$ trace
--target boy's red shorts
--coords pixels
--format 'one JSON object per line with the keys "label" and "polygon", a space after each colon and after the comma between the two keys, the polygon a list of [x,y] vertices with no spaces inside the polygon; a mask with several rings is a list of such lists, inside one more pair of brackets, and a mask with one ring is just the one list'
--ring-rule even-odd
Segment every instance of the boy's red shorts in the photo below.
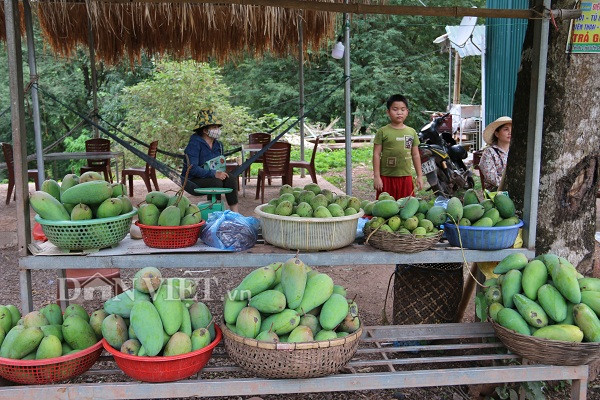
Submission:
{"label": "boy's red shorts", "polygon": [[378,199],[380,194],[383,192],[387,192],[397,200],[401,198],[409,196],[414,195],[413,181],[411,176],[395,177],[381,176],[383,183],[383,191],[377,191],[376,198]]}

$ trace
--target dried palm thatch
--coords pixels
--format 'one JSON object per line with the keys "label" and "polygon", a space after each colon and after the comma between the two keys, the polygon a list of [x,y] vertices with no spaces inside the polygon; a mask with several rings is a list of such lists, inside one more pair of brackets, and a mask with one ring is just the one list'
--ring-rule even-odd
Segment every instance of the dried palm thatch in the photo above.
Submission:
{"label": "dried palm thatch", "polygon": [[94,45],[97,57],[112,65],[127,56],[131,62],[140,58],[143,51],[149,54],[167,54],[175,58],[191,58],[202,62],[210,58],[222,63],[246,55],[259,56],[268,51],[277,55],[298,54],[298,19],[300,15],[304,34],[304,50],[316,50],[336,34],[336,13],[295,10],[266,6],[166,3],[107,3],[92,1],[85,3],[75,3],[62,0],[42,1],[37,2],[37,11],[44,36],[56,53],[69,57],[79,44],[88,45],[88,16],[94,33]]}
{"label": "dried palm thatch", "polygon": [[[6,33],[4,3],[0,1],[0,41],[5,42],[6,40]],[[25,35],[25,25],[23,5],[22,3],[19,3],[20,26],[21,36]]]}

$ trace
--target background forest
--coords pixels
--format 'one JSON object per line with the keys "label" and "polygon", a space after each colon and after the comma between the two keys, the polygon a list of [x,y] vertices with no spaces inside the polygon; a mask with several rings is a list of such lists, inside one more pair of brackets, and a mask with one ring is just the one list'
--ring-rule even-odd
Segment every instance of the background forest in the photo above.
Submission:
{"label": "background forest", "polygon": [[[220,66],[214,62],[204,63],[145,55],[133,65],[125,61],[120,65],[109,66],[98,61],[98,112],[101,117],[147,143],[159,139],[159,147],[180,153],[187,143],[197,110],[208,106],[215,108],[224,125],[226,146],[231,147],[246,140],[249,133],[271,129],[287,118],[298,114],[298,62],[295,57],[275,58],[267,55],[258,60],[248,57]],[[460,24],[459,18],[434,17],[378,16],[353,16],[351,23],[351,57],[353,133],[358,134],[373,133],[376,128],[387,123],[384,100],[392,93],[403,93],[409,98],[411,113],[407,123],[419,130],[428,118],[421,110],[446,110],[448,91],[448,53],[442,53],[433,39],[445,33],[444,26]],[[37,26],[35,32],[39,86],[86,115],[92,108],[91,74],[87,49],[81,48],[69,59],[55,57],[44,43]],[[313,109],[306,117],[311,123],[325,125],[337,119],[336,126],[343,129],[343,61],[330,58],[331,47],[336,40],[333,36],[328,46],[308,54],[305,66],[306,109]],[[42,136],[45,147],[78,125],[79,118],[41,93]],[[11,142],[7,56],[4,44],[0,44],[0,140]],[[461,103],[480,104],[480,57],[470,57],[463,60]],[[81,151],[93,131],[85,125],[50,151]],[[30,96],[26,95],[26,117],[28,137],[28,154],[34,154],[33,126],[31,115]],[[61,164],[59,175],[78,168],[84,161]],[[453,1],[456,6],[483,6],[484,1]],[[25,76],[28,80],[26,48],[23,42]],[[441,0],[427,1],[429,6],[448,5]],[[141,163],[128,155],[128,166]],[[176,160],[162,159],[178,168]],[[341,33],[341,19],[338,24]]]}

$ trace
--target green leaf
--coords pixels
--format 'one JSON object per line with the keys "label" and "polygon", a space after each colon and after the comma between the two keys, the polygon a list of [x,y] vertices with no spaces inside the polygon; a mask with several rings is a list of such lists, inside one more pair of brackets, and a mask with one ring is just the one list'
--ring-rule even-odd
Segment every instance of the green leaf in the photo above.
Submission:
{"label": "green leaf", "polygon": [[479,319],[479,320],[483,322],[487,320],[487,316],[488,316],[487,312],[488,306],[487,301],[483,292],[477,294],[475,298],[476,314]]}

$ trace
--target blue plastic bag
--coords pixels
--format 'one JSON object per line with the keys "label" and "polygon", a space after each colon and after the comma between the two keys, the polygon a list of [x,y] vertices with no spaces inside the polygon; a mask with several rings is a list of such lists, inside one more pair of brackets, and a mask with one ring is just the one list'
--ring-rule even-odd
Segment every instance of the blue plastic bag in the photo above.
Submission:
{"label": "blue plastic bag", "polygon": [[364,237],[364,233],[363,231],[364,227],[369,220],[368,218],[359,218],[357,224],[356,238],[362,238]]}
{"label": "blue plastic bag", "polygon": [[214,212],[209,215],[207,222],[200,235],[201,240],[207,245],[213,247],[225,250],[240,251],[248,249],[254,246],[258,237],[258,230],[260,227],[260,221],[253,217],[246,217],[238,213],[227,210],[223,212]]}

